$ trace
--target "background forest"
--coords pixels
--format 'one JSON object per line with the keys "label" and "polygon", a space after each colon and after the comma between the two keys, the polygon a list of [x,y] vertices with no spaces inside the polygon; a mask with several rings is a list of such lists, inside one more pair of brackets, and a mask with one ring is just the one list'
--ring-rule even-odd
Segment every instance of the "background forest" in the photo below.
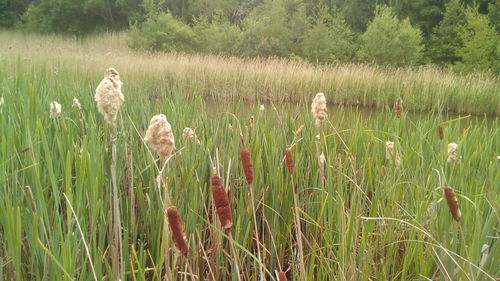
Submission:
{"label": "background forest", "polygon": [[57,33],[80,36],[107,31],[129,30],[129,47],[153,51],[174,51],[190,53],[207,53],[246,57],[261,56],[265,57],[274,56],[318,63],[363,62],[397,66],[431,64],[463,73],[476,71],[500,74],[500,0],[461,1],[457,0],[309,0],[70,0],[0,0],[0,27],[14,28],[43,33]]}

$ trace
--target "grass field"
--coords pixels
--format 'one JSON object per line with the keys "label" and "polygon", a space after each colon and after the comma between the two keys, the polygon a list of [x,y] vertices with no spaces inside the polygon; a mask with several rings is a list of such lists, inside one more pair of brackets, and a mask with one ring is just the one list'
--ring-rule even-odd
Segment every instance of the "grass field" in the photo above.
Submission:
{"label": "grass field", "polygon": [[[352,65],[320,68],[291,62],[161,54],[153,55],[133,53],[127,50],[121,36],[98,37],[82,42],[52,37],[38,37],[2,32],[0,87],[3,103],[0,107],[0,280],[114,280],[116,275],[126,280],[278,280],[274,271],[285,271],[289,280],[494,280],[500,278],[499,208],[500,196],[500,129],[497,117],[439,114],[448,111],[499,115],[498,81],[494,78],[453,75],[432,70],[392,70]],[[111,140],[112,128],[105,123],[93,100],[95,91],[107,66],[115,66],[120,72],[126,102],[119,113],[116,142]],[[156,153],[143,140],[151,117],[162,112],[172,125],[177,147],[160,181]],[[223,231],[214,211],[210,181],[213,165],[220,175],[230,198],[233,224],[229,231]],[[173,205],[178,208],[185,225],[189,248],[186,258],[177,251],[165,223],[164,209]],[[116,145],[116,168],[121,226],[121,261],[117,274],[113,238],[112,143]],[[316,126],[309,105],[318,90],[324,91],[329,104],[328,120],[320,129]],[[253,159],[254,179],[252,184],[246,183],[240,159],[241,133]],[[446,183],[455,190],[462,215],[459,222],[454,221],[442,193]],[[406,111],[397,119],[389,106],[398,95],[403,96],[405,108],[430,111],[417,115]],[[377,105],[382,109],[371,113],[345,106],[359,99],[361,105]],[[457,162],[447,163],[447,146],[452,141],[459,145]],[[62,104],[62,117],[50,119],[48,106],[54,100]],[[393,141],[401,163],[386,158],[386,141]],[[287,171],[283,151],[290,146],[295,163],[293,174]],[[184,127],[194,128],[199,142],[182,136]],[[71,106],[73,97],[80,99],[82,110]],[[264,110],[246,99],[266,102]],[[443,139],[438,138],[437,127],[443,127]],[[326,162],[319,161],[321,153]]]}

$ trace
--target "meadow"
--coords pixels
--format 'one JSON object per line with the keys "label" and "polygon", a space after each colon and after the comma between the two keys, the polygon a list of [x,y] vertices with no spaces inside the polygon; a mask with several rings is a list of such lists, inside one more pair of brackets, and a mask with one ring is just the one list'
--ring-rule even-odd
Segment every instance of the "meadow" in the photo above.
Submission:
{"label": "meadow", "polygon": [[[151,54],[128,51],[123,34],[77,39],[1,32],[0,104],[0,280],[242,280],[278,280],[277,272],[284,271],[288,280],[497,280],[500,276],[499,209],[500,203],[499,78],[477,75],[461,76],[428,68],[414,69],[392,69],[366,65],[319,66],[275,59],[243,59],[181,54]],[[94,99],[95,90],[110,65],[120,71],[125,101],[117,117],[116,136],[98,111]],[[172,126],[176,147],[164,171],[155,150],[143,140],[152,115],[164,113]],[[213,204],[211,176],[219,174],[231,203],[232,225],[227,231],[221,227]],[[166,207],[176,206],[184,223],[189,249],[186,256],[176,249],[164,215]],[[324,92],[328,103],[328,119],[318,127],[310,110],[311,101],[319,91]],[[443,193],[447,185],[455,191],[461,213],[460,221],[455,221]],[[247,182],[240,157],[241,146],[248,147],[253,163],[253,183]],[[447,162],[450,142],[458,143],[457,162]],[[61,115],[52,119],[48,110],[54,100],[62,105]],[[402,96],[404,109],[399,119],[392,108],[395,99]],[[115,202],[119,208],[120,241],[115,238]],[[284,150],[290,148],[294,172],[289,172]],[[387,157],[386,141],[394,142],[394,157]],[[186,126],[194,129],[196,137],[183,136]],[[119,194],[114,195],[112,188],[115,175]],[[76,96],[82,108],[71,106]]]}

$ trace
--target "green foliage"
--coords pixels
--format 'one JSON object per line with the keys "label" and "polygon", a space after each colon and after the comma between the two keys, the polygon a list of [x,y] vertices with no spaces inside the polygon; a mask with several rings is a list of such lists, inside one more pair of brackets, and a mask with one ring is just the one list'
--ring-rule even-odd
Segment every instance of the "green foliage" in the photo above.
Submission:
{"label": "green foliage", "polygon": [[461,27],[462,27],[466,24],[464,9],[458,0],[451,0],[446,6],[446,11],[443,20],[434,28],[426,49],[426,56],[434,63],[441,65],[452,64],[460,60],[460,58],[457,53],[457,49],[462,45],[462,40],[458,34]]}
{"label": "green foliage", "polygon": [[303,45],[303,52],[305,57],[312,61],[327,63],[332,62],[346,62],[351,60],[354,58],[356,47],[354,40],[354,34],[346,24],[343,18],[338,13],[335,17],[331,17],[324,9],[315,22],[307,32],[305,38]]}
{"label": "green foliage", "polygon": [[366,32],[361,37],[361,45],[359,55],[361,60],[387,65],[401,66],[402,65],[411,65],[416,63],[420,60],[422,51],[422,35],[419,29],[412,27],[408,19],[401,21],[397,19],[392,9],[386,6],[378,6],[374,20],[369,24]]}
{"label": "green foliage", "polygon": [[13,28],[18,21],[29,5],[32,0],[0,0],[0,28]]}
{"label": "green foliage", "polygon": [[286,0],[268,0],[254,9],[250,14],[243,22],[243,29],[242,38],[240,44],[240,51],[243,55],[252,56],[281,56],[285,57],[291,54],[300,54],[300,44],[307,29],[307,20],[305,15],[305,11],[302,5]]}
{"label": "green foliage", "polygon": [[494,0],[488,7],[488,13],[490,20],[490,21],[495,28],[497,32],[500,32],[500,0]]}
{"label": "green foliage", "polygon": [[394,8],[399,18],[403,18],[408,17],[412,25],[422,30],[424,36],[427,37],[429,36],[432,30],[442,19],[446,1],[442,0],[400,0],[394,2]]}
{"label": "green foliage", "polygon": [[458,54],[463,61],[456,64],[455,69],[460,72],[482,71],[489,72],[500,73],[500,35],[495,31],[494,27],[489,24],[488,16],[480,14],[475,8],[468,8],[465,14],[466,14],[467,25],[460,30],[459,35],[464,45],[457,50]]}
{"label": "green foliage", "polygon": [[231,55],[236,53],[236,42],[238,42],[241,31],[239,27],[220,17],[214,19],[210,22],[207,16],[202,16],[195,18],[194,23],[193,30],[195,34],[197,43],[197,49],[201,52]]}
{"label": "green foliage", "polygon": [[176,19],[169,13],[160,13],[156,14],[151,14],[143,24],[131,26],[129,46],[133,48],[141,49],[145,49],[153,51],[181,51],[188,52],[195,49],[195,34],[188,25]]}
{"label": "green foliage", "polygon": [[141,10],[138,0],[112,0],[108,1],[96,0],[67,0],[63,1],[59,0],[41,0],[35,2],[31,5],[23,16],[23,27],[28,30],[43,33],[57,33],[83,35],[97,31],[122,29],[128,26],[128,21],[140,18]]}

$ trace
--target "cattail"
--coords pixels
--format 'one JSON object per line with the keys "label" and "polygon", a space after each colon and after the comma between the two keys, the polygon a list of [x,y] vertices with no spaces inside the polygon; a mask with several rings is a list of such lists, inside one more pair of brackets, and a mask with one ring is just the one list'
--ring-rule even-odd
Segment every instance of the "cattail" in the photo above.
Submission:
{"label": "cattail", "polygon": [[184,225],[177,209],[175,206],[170,206],[172,207],[167,208],[167,216],[170,228],[172,232],[172,238],[177,249],[185,256],[187,256],[189,248],[184,229]]}
{"label": "cattail", "polygon": [[398,97],[395,102],[394,107],[395,116],[398,118],[400,118],[403,110],[403,100],[399,97]]}
{"label": "cattail", "polygon": [[183,132],[183,136],[188,138],[189,139],[194,139],[196,138],[196,134],[195,134],[194,130],[188,127],[184,128]]}
{"label": "cattail", "polygon": [[318,158],[319,165],[320,171],[321,180],[323,185],[327,184],[326,183],[326,175],[325,168],[326,158],[324,154],[322,152]]}
{"label": "cattail", "polygon": [[262,104],[261,104],[259,109],[261,110],[259,111],[264,111],[265,110],[265,106]]}
{"label": "cattail", "polygon": [[444,189],[444,195],[448,205],[451,213],[453,217],[457,222],[460,221],[461,216],[461,212],[459,208],[458,200],[452,188],[448,186],[447,185]]}
{"label": "cattail", "polygon": [[233,131],[233,127],[231,123],[229,123],[228,126],[229,131],[233,132],[231,131]]}
{"label": "cattail", "polygon": [[124,101],[124,96],[121,91],[121,87],[123,83],[120,80],[119,73],[113,68],[108,68],[105,73],[105,76],[97,87],[96,89],[96,93],[94,98],[97,104],[98,109],[100,113],[104,116],[105,120],[110,124],[114,124],[118,112]]}
{"label": "cattail", "polygon": [[251,155],[247,147],[242,147],[240,153],[242,164],[247,182],[248,184],[252,184],[253,180],[254,174],[252,163]]}
{"label": "cattail", "polygon": [[252,128],[254,127],[254,116],[251,116],[250,118],[249,127]]}
{"label": "cattail", "polygon": [[401,161],[399,153],[396,151],[394,142],[390,141],[387,141],[386,144],[386,159],[392,162],[398,167],[400,166],[400,161]]}
{"label": "cattail", "polygon": [[294,167],[294,162],[292,156],[292,152],[290,148],[286,148],[285,151],[285,159],[287,168],[289,172],[289,173],[293,173]]}
{"label": "cattail", "polygon": [[156,150],[159,155],[164,158],[170,156],[175,147],[175,142],[173,133],[171,127],[170,123],[167,121],[166,116],[162,114],[159,114],[152,117],[149,127],[146,132],[146,137],[145,135],[144,141],[150,143]]}
{"label": "cattail", "polygon": [[221,181],[220,177],[216,174],[214,174],[211,179],[212,187],[212,191],[213,201],[221,224],[224,229],[229,229],[232,225],[232,218],[230,205],[227,193]]}
{"label": "cattail", "polygon": [[299,126],[299,127],[295,132],[295,136],[299,136],[302,132],[305,126],[303,124]]}
{"label": "cattail", "polygon": [[456,162],[458,158],[457,156],[458,150],[458,144],[454,143],[449,143],[448,146],[448,155],[447,162],[452,163],[452,162]]}
{"label": "cattail", "polygon": [[278,281],[286,281],[288,280],[286,276],[286,273],[282,271],[281,270],[278,274]]}
{"label": "cattail", "polygon": [[326,114],[327,109],[327,105],[325,95],[322,93],[318,93],[313,100],[312,104],[311,105],[311,111],[313,114],[315,118],[315,122],[317,126],[321,126],[326,120],[328,116],[327,112]]}
{"label": "cattail", "polygon": [[62,113],[62,106],[58,102],[54,101],[50,103],[50,118],[57,118],[61,117]]}
{"label": "cattail", "polygon": [[481,250],[482,256],[479,265],[480,268],[483,268],[486,263],[488,259],[489,253],[489,245],[485,244],[484,243]]}
{"label": "cattail", "polygon": [[437,129],[438,138],[441,140],[444,138],[444,128],[442,126],[438,126]]}
{"label": "cattail", "polygon": [[75,97],[74,99],[73,97],[72,106],[73,107],[75,107],[79,110],[83,109],[82,108],[82,107],[78,99]]}

